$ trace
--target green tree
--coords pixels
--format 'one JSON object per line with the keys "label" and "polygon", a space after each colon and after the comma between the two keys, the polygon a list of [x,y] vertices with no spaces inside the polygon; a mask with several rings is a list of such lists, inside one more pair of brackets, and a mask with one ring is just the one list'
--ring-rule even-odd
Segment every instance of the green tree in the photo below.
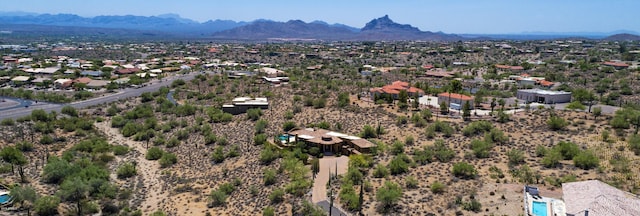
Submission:
{"label": "green tree", "polygon": [[397,184],[389,181],[385,181],[384,185],[377,191],[376,196],[377,201],[381,203],[382,207],[380,209],[385,213],[390,209],[392,209],[392,206],[396,204],[399,200],[401,197],[403,192],[402,191],[401,187]]}
{"label": "green tree", "polygon": [[513,166],[521,164],[525,162],[525,156],[523,151],[517,149],[513,149],[508,152],[507,151],[508,162],[510,166]]}
{"label": "green tree", "polygon": [[594,120],[598,119],[596,118],[602,115],[602,108],[598,106],[599,107],[594,107],[593,110],[592,115],[593,113],[594,119]]}
{"label": "green tree", "polygon": [[212,153],[211,159],[216,163],[220,163],[224,161],[226,157],[225,156],[222,146],[217,146],[214,150],[213,155]]}
{"label": "green tree", "polygon": [[470,119],[471,113],[471,105],[469,101],[466,101],[463,106],[462,110],[463,114],[463,118],[466,122],[467,121]]}
{"label": "green tree", "polygon": [[61,110],[61,113],[64,114],[74,117],[78,117],[78,113],[76,109],[72,107],[67,105],[68,106],[64,106]]}
{"label": "green tree", "polygon": [[566,109],[575,110],[583,110],[587,108],[579,101],[575,101],[574,99],[574,101],[567,105],[566,108]]}
{"label": "green tree", "polygon": [[449,110],[448,106],[447,105],[443,100],[440,104],[440,112],[443,116],[444,115],[448,114]]}
{"label": "green tree", "polygon": [[87,198],[92,187],[78,177],[74,177],[74,178],[66,180],[62,183],[58,192],[60,197],[67,201],[75,202],[76,206],[77,214],[78,216],[83,215],[82,204],[83,200]]}
{"label": "green tree", "polygon": [[161,158],[164,153],[165,152],[161,149],[157,147],[152,147],[148,149],[146,154],[145,157],[148,160],[157,160]]}
{"label": "green tree", "polygon": [[60,203],[60,199],[58,197],[52,196],[44,196],[37,199],[34,205],[34,210],[38,215],[45,216],[49,216],[58,215],[58,207]]}
{"label": "green tree", "polygon": [[12,173],[14,169],[14,165],[18,167],[18,173],[22,182],[26,182],[26,177],[24,171],[24,167],[22,167],[28,163],[28,162],[26,158],[21,151],[12,146],[11,146],[3,148],[0,152],[0,157],[4,161],[11,164],[12,166]]}
{"label": "green tree", "polygon": [[10,195],[13,200],[14,203],[18,203],[20,205],[21,209],[26,209],[27,211],[27,215],[30,215],[30,211],[34,204],[37,198],[37,194],[32,186],[16,186],[10,190]]}
{"label": "green tree", "polygon": [[496,103],[496,99],[497,98],[493,97],[490,104],[491,110],[492,115],[494,111],[494,107],[495,108],[497,104]]}

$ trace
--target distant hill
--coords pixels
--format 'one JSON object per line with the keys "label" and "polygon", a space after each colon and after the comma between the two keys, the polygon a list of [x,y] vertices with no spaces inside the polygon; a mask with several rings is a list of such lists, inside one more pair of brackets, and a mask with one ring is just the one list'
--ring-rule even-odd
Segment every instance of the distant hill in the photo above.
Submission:
{"label": "distant hill", "polygon": [[219,32],[213,34],[213,38],[220,39],[268,40],[269,39],[306,39],[329,40],[370,40],[374,41],[383,40],[414,40],[443,41],[460,40],[465,39],[459,36],[441,33],[424,32],[410,25],[399,24],[392,21],[387,15],[380,18],[374,19],[368,23],[360,30],[356,31],[352,28],[341,25],[330,25],[324,22],[316,21],[308,23],[298,20],[294,20],[286,22],[264,21],[256,22],[243,26]]}
{"label": "distant hill", "polygon": [[465,38],[452,34],[446,34],[439,32],[436,33],[428,31],[422,31],[417,28],[407,24],[400,24],[396,23],[389,18],[387,14],[385,16],[375,19],[367,23],[361,30],[357,38],[360,40],[415,40],[438,41],[449,41],[462,40]]}
{"label": "distant hill", "polygon": [[622,34],[618,34],[612,35],[602,39],[602,40],[613,41],[640,41],[640,36],[638,35],[624,33]]}
{"label": "distant hill", "polygon": [[18,13],[26,15],[11,15],[17,13],[0,13],[0,23],[9,24],[23,24],[53,26],[66,26],[81,27],[102,28],[127,29],[161,31],[177,34],[194,35],[208,35],[214,32],[226,30],[247,24],[247,22],[238,22],[227,20],[211,20],[201,23],[188,19],[183,18],[175,14],[167,14],[156,16],[135,16],[131,15],[119,16],[99,16],[88,18],[72,14],[47,14],[31,15],[24,13]]}
{"label": "distant hill", "polygon": [[263,21],[259,21],[232,29],[219,32],[213,34],[212,37],[218,39],[258,40],[279,39],[309,39],[328,40],[332,39],[337,40],[344,40],[353,38],[357,34],[348,28],[331,26],[325,23],[314,22],[308,23],[298,20],[292,20],[287,22]]}

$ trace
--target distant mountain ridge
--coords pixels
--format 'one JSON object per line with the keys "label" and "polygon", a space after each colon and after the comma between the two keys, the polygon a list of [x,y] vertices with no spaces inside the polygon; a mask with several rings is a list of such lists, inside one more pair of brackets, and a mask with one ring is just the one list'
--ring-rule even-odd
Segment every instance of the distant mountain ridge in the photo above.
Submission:
{"label": "distant mountain ridge", "polygon": [[[530,32],[511,34],[447,34],[440,32],[423,31],[408,24],[400,24],[391,20],[388,15],[374,19],[365,24],[363,28],[357,28],[338,23],[330,24],[318,20],[308,23],[298,20],[283,22],[261,19],[248,22],[227,20],[210,20],[203,22],[199,22],[181,17],[177,14],[165,14],[153,16],[115,15],[90,17],[83,17],[72,14],[39,14],[19,11],[15,12],[0,12],[0,31],[10,31],[18,28],[23,35],[28,35],[29,29],[19,27],[22,25],[37,26],[37,30],[32,30],[39,35],[47,35],[47,26],[51,26],[51,34],[60,35],[66,35],[81,34],[80,28],[89,28],[90,33],[98,35],[108,32],[121,32],[127,29],[145,33],[142,35],[170,35],[177,38],[203,38],[245,40],[292,39],[333,40],[362,40],[383,41],[406,40],[445,41],[470,40],[540,40],[570,38],[599,39],[608,40],[640,40],[637,32],[621,30],[608,33],[586,32],[564,33],[542,32]],[[61,27],[73,27],[73,31],[65,33]]]}
{"label": "distant mountain ridge", "polygon": [[33,15],[11,16],[5,16],[0,13],[0,23],[11,24],[28,24],[35,25],[58,26],[88,27],[95,28],[108,28],[125,29],[146,30],[161,31],[173,33],[197,35],[198,34],[208,34],[215,32],[233,28],[247,24],[247,22],[238,22],[227,20],[211,20],[201,23],[188,19],[183,18],[175,14],[167,14],[156,16],[136,16],[132,15],[116,16],[99,16],[88,18],[72,14],[45,14]]}
{"label": "distant mountain ridge", "polygon": [[306,23],[299,20],[293,20],[286,22],[277,22],[273,21],[263,22],[256,22],[243,26],[219,32],[213,34],[213,38],[222,39],[264,40],[271,39],[307,39],[330,40],[370,40],[374,41],[387,40],[391,41],[396,40],[415,40],[438,41],[447,41],[465,39],[456,35],[440,33],[426,32],[421,31],[417,28],[410,25],[396,23],[389,18],[387,14],[383,17],[374,19],[368,23],[358,31],[342,25],[329,25],[324,22],[315,21],[310,23]]}

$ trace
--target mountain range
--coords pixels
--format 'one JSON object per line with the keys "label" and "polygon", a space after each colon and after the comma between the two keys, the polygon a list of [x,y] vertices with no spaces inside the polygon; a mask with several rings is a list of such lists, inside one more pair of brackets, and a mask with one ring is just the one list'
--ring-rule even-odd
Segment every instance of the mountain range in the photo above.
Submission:
{"label": "mountain range", "polygon": [[[470,34],[458,35],[439,32],[423,31],[410,25],[396,23],[386,15],[372,20],[362,28],[357,28],[338,23],[334,24],[329,24],[323,21],[314,21],[309,23],[299,20],[293,20],[282,22],[261,19],[248,22],[238,22],[230,20],[211,20],[204,22],[199,22],[181,17],[176,14],[165,14],[154,16],[136,16],[132,15],[84,17],[72,14],[39,14],[24,12],[0,12],[0,31],[8,32],[18,31],[26,36],[33,28],[38,34],[45,35],[50,31],[56,35],[75,35],[79,34],[98,35],[121,34],[127,30],[141,37],[150,35],[177,38],[191,38],[233,40],[271,40],[275,39],[284,40],[358,40],[381,41],[408,40],[439,41],[452,41],[478,39],[514,39],[518,40],[563,38],[581,36],[564,34],[531,33],[500,35],[476,35]],[[585,38],[602,39],[607,35],[585,34]],[[617,38],[636,39],[634,32],[624,32],[632,35]],[[65,32],[63,27],[67,27],[73,31]],[[86,32],[81,31],[85,28]]]}

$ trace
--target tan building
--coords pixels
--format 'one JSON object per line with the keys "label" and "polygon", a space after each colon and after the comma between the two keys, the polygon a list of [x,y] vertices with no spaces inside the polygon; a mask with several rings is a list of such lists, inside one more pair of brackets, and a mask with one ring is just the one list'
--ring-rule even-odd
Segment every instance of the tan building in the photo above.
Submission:
{"label": "tan building", "polygon": [[326,152],[348,154],[366,154],[371,152],[371,149],[376,145],[369,141],[356,136],[353,136],[336,132],[323,129],[309,128],[290,131],[288,135],[294,137],[293,142],[301,141],[312,147],[318,147],[321,152]]}

